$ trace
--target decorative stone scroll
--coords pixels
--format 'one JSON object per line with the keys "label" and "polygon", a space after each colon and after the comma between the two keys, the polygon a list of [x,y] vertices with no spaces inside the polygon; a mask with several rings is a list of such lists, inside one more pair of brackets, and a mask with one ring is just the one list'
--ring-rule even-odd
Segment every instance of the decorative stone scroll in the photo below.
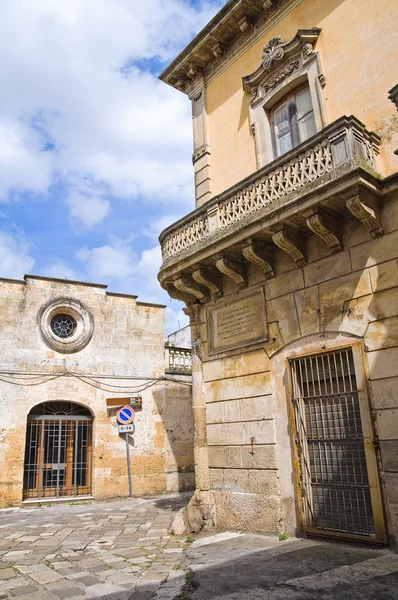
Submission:
{"label": "decorative stone scroll", "polygon": [[248,240],[248,243],[242,249],[242,253],[245,258],[249,261],[258,266],[263,270],[266,279],[269,279],[275,276],[275,271],[272,265],[272,255],[271,251],[267,248],[265,244],[260,241],[252,240]]}
{"label": "decorative stone scroll", "polygon": [[224,274],[231,278],[236,284],[238,289],[242,289],[247,285],[244,265],[236,260],[226,257],[221,257],[216,260],[216,266],[219,271]]}
{"label": "decorative stone scroll", "polygon": [[304,66],[314,56],[314,46],[317,41],[321,31],[318,27],[310,29],[299,29],[293,39],[286,43],[281,36],[273,37],[264,48],[260,66],[252,73],[242,78],[243,86],[245,91],[252,94],[251,105],[258,99],[264,97],[285,78],[294,71]]}
{"label": "decorative stone scroll", "polygon": [[336,224],[335,219],[318,208],[315,212],[306,219],[307,225],[311,231],[323,239],[324,241],[329,247],[333,253],[337,253],[343,250]]}
{"label": "decorative stone scroll", "polygon": [[369,197],[359,194],[347,200],[346,204],[349,211],[364,224],[373,237],[378,237],[384,234],[384,229],[381,222],[380,209],[375,198]]}
{"label": "decorative stone scroll", "polygon": [[295,230],[284,224],[281,230],[273,235],[273,240],[276,245],[290,255],[299,267],[303,267],[306,263],[304,247],[304,243]]}
{"label": "decorative stone scroll", "polygon": [[199,300],[204,302],[209,300],[208,294],[205,288],[194,281],[187,275],[184,275],[174,281],[174,284],[177,289],[192,295],[196,297]]}
{"label": "decorative stone scroll", "polygon": [[198,283],[208,288],[212,292],[214,300],[222,296],[222,289],[220,279],[220,277],[210,269],[205,267],[200,267],[192,273],[193,279]]}
{"label": "decorative stone scroll", "polygon": [[216,306],[208,308],[207,322],[209,354],[226,351],[230,349],[243,347],[268,340],[264,287],[246,291],[226,300],[219,301]]}

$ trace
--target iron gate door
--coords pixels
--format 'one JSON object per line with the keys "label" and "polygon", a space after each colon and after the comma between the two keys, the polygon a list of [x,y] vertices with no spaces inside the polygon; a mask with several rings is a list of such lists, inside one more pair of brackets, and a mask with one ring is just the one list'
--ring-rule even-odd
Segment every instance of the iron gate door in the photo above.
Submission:
{"label": "iron gate door", "polygon": [[92,421],[90,417],[67,414],[48,414],[41,416],[31,416],[28,421],[25,457],[23,499],[33,499],[58,498],[68,496],[79,496],[91,494]]}
{"label": "iron gate door", "polygon": [[290,360],[295,429],[299,468],[300,516],[302,528],[308,532],[364,539],[377,542],[386,542],[386,535],[372,425],[362,366],[361,350],[358,346],[331,352],[297,358]]}

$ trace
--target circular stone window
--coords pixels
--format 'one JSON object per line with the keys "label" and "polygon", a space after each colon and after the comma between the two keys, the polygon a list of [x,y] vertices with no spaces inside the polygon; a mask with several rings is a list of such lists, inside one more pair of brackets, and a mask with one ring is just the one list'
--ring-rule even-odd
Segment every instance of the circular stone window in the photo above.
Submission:
{"label": "circular stone window", "polygon": [[67,314],[57,314],[52,318],[51,323],[51,329],[54,334],[58,337],[62,339],[72,337],[76,329],[77,325],[76,320],[71,316]]}
{"label": "circular stone window", "polygon": [[44,342],[52,349],[62,353],[72,353],[83,349],[90,342],[93,332],[93,319],[91,314],[83,304],[78,300],[66,298],[59,298],[49,302],[39,311],[38,318],[39,331]]}

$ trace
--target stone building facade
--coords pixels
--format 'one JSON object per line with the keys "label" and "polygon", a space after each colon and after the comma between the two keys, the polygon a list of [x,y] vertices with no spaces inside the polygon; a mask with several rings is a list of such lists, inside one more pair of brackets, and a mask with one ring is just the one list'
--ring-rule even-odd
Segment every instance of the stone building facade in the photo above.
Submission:
{"label": "stone building facade", "polygon": [[22,502],[91,497],[98,499],[129,495],[126,457],[125,434],[119,434],[115,415],[117,408],[107,408],[107,399],[112,399],[114,404],[129,404],[131,397],[142,397],[142,409],[135,414],[135,433],[129,435],[133,495],[139,496],[194,488],[193,457],[193,432],[191,402],[190,375],[188,368],[182,375],[177,369],[165,378],[164,307],[137,301],[138,297],[108,292],[105,285],[75,282],[27,275],[22,281],[0,279],[0,507],[17,505]]}
{"label": "stone building facade", "polygon": [[220,525],[270,533],[303,532],[385,543],[398,535],[398,164],[396,153],[398,124],[395,101],[398,14],[394,1],[322,0],[230,0],[163,73],[160,79],[187,94],[192,102],[196,209],[160,234],[163,256],[159,280],[170,295],[186,302],[192,330],[196,490],[193,505]]}

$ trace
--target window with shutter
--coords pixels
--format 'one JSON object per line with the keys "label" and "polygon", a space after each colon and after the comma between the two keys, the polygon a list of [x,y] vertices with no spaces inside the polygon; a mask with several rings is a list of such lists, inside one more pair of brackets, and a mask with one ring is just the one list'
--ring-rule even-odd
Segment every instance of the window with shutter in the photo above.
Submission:
{"label": "window with shutter", "polygon": [[280,156],[287,152],[316,133],[316,128],[314,115],[309,88],[305,87],[284,97],[271,112],[271,121],[273,136],[274,152],[276,157]]}

